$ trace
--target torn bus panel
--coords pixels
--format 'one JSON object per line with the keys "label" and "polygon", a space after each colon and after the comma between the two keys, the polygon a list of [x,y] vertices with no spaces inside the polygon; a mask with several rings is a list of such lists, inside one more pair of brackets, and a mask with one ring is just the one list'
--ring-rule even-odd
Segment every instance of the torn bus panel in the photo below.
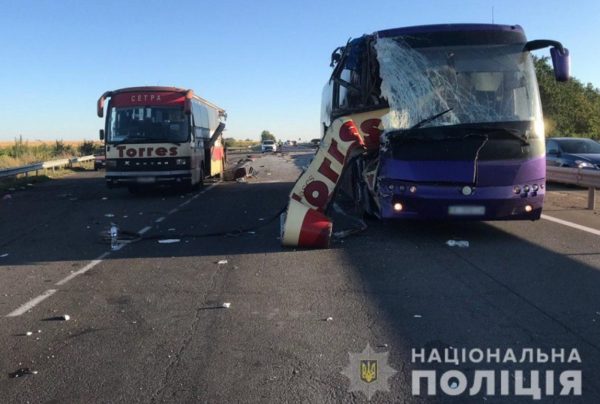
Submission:
{"label": "torn bus panel", "polygon": [[296,183],[290,195],[290,201],[287,211],[284,215],[281,238],[283,245],[290,246],[315,247],[328,247],[332,229],[332,223],[323,213],[328,207],[347,163],[355,155],[362,153],[364,149],[364,142],[352,120],[348,119],[339,119],[334,122],[323,139],[315,157],[310,165]]}
{"label": "torn bus panel", "polygon": [[[568,50],[556,41],[546,40],[528,41],[522,28],[516,25],[470,24],[445,24],[390,29],[351,40],[332,54],[333,72],[323,91],[321,119],[324,137],[321,155],[329,144],[329,138],[339,130],[339,122],[352,122],[364,145],[360,154],[335,166],[335,175],[319,190],[314,178],[324,160],[316,158],[295,187],[291,197],[309,208],[325,214],[333,198],[351,197],[361,213],[366,212],[383,219],[484,220],[538,220],[541,214],[545,190],[544,126],[538,87],[530,51],[550,46],[556,79],[562,82],[568,78],[570,63]],[[293,227],[302,228],[300,219],[290,222],[290,214],[296,204],[290,203],[284,232],[290,235]],[[284,245],[299,245],[299,237],[284,238]]]}

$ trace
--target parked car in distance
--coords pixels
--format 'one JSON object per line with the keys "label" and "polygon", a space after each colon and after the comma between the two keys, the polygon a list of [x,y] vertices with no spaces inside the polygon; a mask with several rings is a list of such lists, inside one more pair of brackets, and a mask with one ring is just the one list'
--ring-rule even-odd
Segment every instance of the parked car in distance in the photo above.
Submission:
{"label": "parked car in distance", "polygon": [[273,140],[263,140],[261,144],[261,151],[262,153],[269,152],[276,152],[277,150],[277,145],[275,141]]}
{"label": "parked car in distance", "polygon": [[312,139],[310,142],[311,146],[315,148],[318,148],[320,146],[321,140],[319,139]]}
{"label": "parked car in distance", "polygon": [[546,140],[546,160],[547,166],[580,168],[585,169],[595,169],[600,170],[600,143],[588,138],[550,138]]}

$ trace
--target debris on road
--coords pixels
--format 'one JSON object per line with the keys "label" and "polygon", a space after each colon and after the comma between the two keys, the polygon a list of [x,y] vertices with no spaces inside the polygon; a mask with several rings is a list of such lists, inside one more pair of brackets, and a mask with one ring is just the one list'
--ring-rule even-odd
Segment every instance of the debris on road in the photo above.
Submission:
{"label": "debris on road", "polygon": [[102,197],[101,200],[108,200],[108,197]]}
{"label": "debris on road", "polygon": [[330,321],[333,321],[333,317],[328,317],[324,320],[328,322]]}
{"label": "debris on road", "polygon": [[180,241],[180,239],[162,239],[157,241],[161,244],[166,244],[179,243]]}
{"label": "debris on road", "polygon": [[8,253],[3,253],[5,254],[1,254],[0,257],[0,258],[4,258],[8,256],[10,254]]}
{"label": "debris on road", "polygon": [[115,215],[111,213],[108,213],[104,215],[105,217],[110,218],[114,217]]}
{"label": "debris on road", "polygon": [[[70,316],[66,314],[64,315],[58,316],[42,319],[42,321],[68,321],[70,320]],[[41,330],[38,330],[38,333],[41,333]]]}
{"label": "debris on road", "polygon": [[226,309],[230,308],[231,304],[232,303],[226,302],[222,304],[223,309],[224,308],[228,308]]}
{"label": "debris on road", "polygon": [[169,228],[168,231],[174,231],[177,229],[173,228]]}
{"label": "debris on road", "polygon": [[7,194],[1,199],[6,200],[12,199],[12,196],[9,194]]}
{"label": "debris on road", "polygon": [[33,335],[33,332],[29,331],[28,330],[25,334],[26,336],[30,336]]}
{"label": "debris on road", "polygon": [[415,318],[422,318],[422,315],[416,314],[412,316]]}
{"label": "debris on road", "polygon": [[456,246],[457,247],[464,248],[469,247],[469,241],[463,240],[449,240],[445,243],[449,246],[452,247]]}
{"label": "debris on road", "polygon": [[217,264],[220,265],[226,265],[228,262],[228,260],[224,259],[222,260],[217,261]]}
{"label": "debris on road", "polygon": [[119,248],[118,237],[118,228],[117,226],[113,224],[109,230],[109,234],[111,242],[111,250],[116,250]]}
{"label": "debris on road", "polygon": [[28,375],[34,375],[38,373],[38,371],[32,370],[29,368],[21,368],[16,371],[8,374],[9,378],[17,378]]}

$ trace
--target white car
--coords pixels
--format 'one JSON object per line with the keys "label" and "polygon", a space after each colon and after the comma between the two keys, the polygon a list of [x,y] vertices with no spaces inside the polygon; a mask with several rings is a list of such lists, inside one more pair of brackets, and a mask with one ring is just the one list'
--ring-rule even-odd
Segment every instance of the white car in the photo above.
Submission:
{"label": "white car", "polygon": [[277,145],[274,140],[264,140],[261,145],[261,149],[262,153],[269,152],[276,152],[277,150]]}

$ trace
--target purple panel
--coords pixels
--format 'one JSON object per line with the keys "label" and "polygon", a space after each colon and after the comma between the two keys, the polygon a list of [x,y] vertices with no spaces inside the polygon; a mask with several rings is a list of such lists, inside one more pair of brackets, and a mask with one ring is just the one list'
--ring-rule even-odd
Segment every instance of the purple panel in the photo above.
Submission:
{"label": "purple panel", "polygon": [[437,32],[456,31],[502,31],[519,32],[524,34],[523,28],[519,25],[507,25],[485,24],[440,24],[438,25],[429,25],[405,27],[378,31],[375,34],[380,38],[401,36],[402,35]]}
{"label": "purple panel", "polygon": [[414,182],[457,182],[472,183],[474,176],[474,165],[472,161],[406,161],[386,159],[383,163],[380,169],[380,177],[394,179],[399,179]]}

